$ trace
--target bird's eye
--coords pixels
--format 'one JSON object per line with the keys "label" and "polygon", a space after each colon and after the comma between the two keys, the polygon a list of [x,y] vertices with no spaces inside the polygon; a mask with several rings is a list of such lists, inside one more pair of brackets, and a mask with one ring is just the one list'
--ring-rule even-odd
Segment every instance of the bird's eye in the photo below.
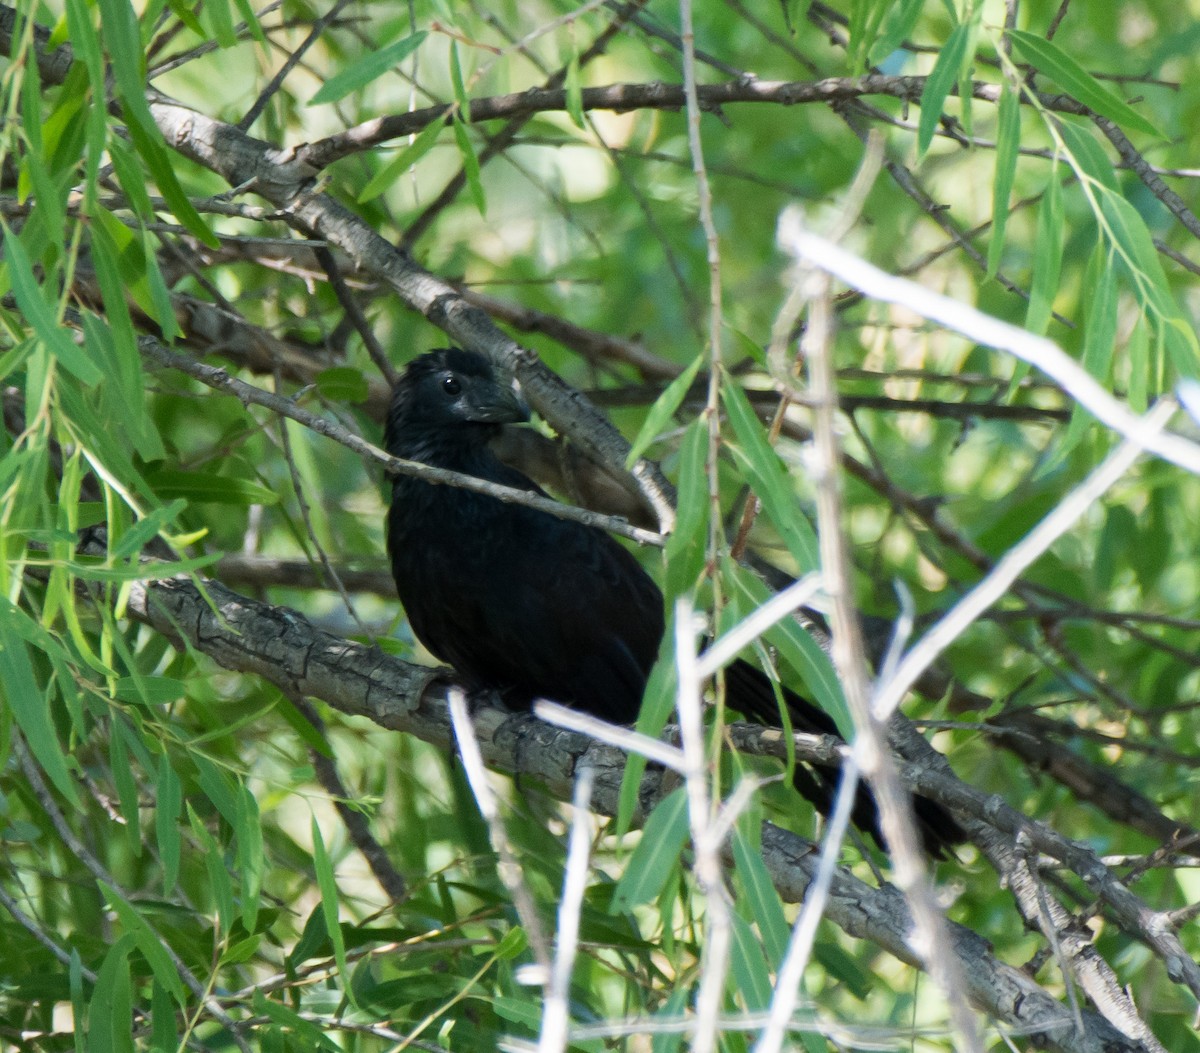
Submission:
{"label": "bird's eye", "polygon": [[453,375],[448,375],[442,379],[442,390],[447,394],[451,396],[455,396],[459,394],[461,390],[461,384],[457,377]]}

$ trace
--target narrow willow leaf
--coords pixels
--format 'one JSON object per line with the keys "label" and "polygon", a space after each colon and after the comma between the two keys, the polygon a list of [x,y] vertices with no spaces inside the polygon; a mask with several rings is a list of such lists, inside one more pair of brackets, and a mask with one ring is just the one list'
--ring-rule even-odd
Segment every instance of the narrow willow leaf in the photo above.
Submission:
{"label": "narrow willow leaf", "polygon": [[[255,1012],[268,1018],[278,1025],[289,1029],[294,1035],[301,1048],[317,1050],[335,1050],[340,1048],[328,1040],[323,1030],[317,1025],[301,1016],[280,1002],[268,998],[256,987],[253,997],[253,1005]],[[286,1048],[293,1048],[290,1043]]]}
{"label": "narrow willow leaf", "polygon": [[921,111],[918,128],[918,150],[922,155],[928,149],[942,116],[946,100],[959,78],[960,72],[967,57],[967,48],[971,35],[969,27],[963,23],[955,27],[937,59],[934,67],[926,81],[920,102]]}
{"label": "narrow willow leaf", "polygon": [[666,541],[664,591],[669,606],[678,597],[694,589],[706,558],[705,546],[708,503],[705,464],[707,448],[707,428],[704,420],[698,417],[688,427],[680,444],[675,528]]}
{"label": "narrow willow leaf", "polygon": [[237,9],[254,39],[265,48],[270,45],[258,19],[257,14],[248,0],[234,0]]}
{"label": "narrow willow leaf", "polygon": [[225,772],[201,753],[193,753],[191,759],[198,772],[198,780],[202,789],[209,800],[217,809],[230,826],[236,828],[238,817],[238,809],[235,793]]}
{"label": "narrow willow leaf", "polygon": [[46,347],[61,365],[83,382],[90,385],[100,383],[103,373],[74,342],[59,324],[54,311],[45,299],[34,276],[32,266],[19,237],[4,225],[4,259],[14,297],[32,332]]}
{"label": "narrow willow leaf", "polygon": [[163,501],[181,498],[193,503],[207,503],[233,505],[269,504],[277,504],[280,496],[274,491],[252,480],[219,475],[208,472],[193,471],[189,472],[166,469],[160,469],[149,475],[147,482]]}
{"label": "narrow willow leaf", "polygon": [[201,9],[201,20],[209,26],[212,31],[211,35],[220,48],[227,48],[234,47],[238,42],[231,10],[226,0],[206,0]]}
{"label": "narrow willow leaf", "polygon": [[572,121],[580,128],[586,128],[582,100],[582,80],[578,54],[574,52],[568,64],[565,81],[565,90],[566,110]]}
{"label": "narrow willow leaf", "polygon": [[308,102],[309,107],[334,102],[361,88],[383,75],[416,50],[428,35],[425,31],[420,31],[377,51],[371,52],[362,60],[348,67],[324,83]]}
{"label": "narrow willow leaf", "polygon": [[647,819],[641,837],[617,883],[612,900],[612,910],[624,911],[653,900],[661,893],[671,876],[677,873],[681,864],[681,855],[689,834],[686,796],[682,788],[677,788],[658,804]]}
{"label": "narrow willow leaf", "polygon": [[130,974],[129,957],[134,949],[134,939],[126,934],[112,944],[98,971],[87,1014],[87,1048],[90,1053],[133,1053],[132,983]]}
{"label": "narrow willow leaf", "polygon": [[[677,672],[671,647],[663,647],[652,669],[645,688],[636,726],[640,733],[658,738],[674,711],[677,688]],[[623,834],[629,830],[635,810],[639,803],[639,792],[647,761],[644,755],[635,752],[628,757],[623,775],[617,815],[617,830]],[[670,618],[664,638],[671,639],[673,631]]]}
{"label": "narrow willow leaf", "polygon": [[220,247],[219,241],[187,197],[175,174],[174,163],[157,128],[154,124],[143,98],[141,107],[130,105],[128,98],[122,97],[127,127],[134,145],[145,163],[168,206],[180,222],[208,247],[215,249]]}
{"label": "narrow willow leaf", "polygon": [[[838,676],[830,658],[794,618],[783,618],[763,635],[784,660],[802,679],[814,702],[834,719],[843,738],[852,742],[854,727]],[[738,594],[753,607],[762,606],[770,597],[770,591],[759,578],[735,562],[727,560],[722,564],[723,580],[731,594]]]}
{"label": "narrow willow leaf", "polygon": [[443,120],[435,118],[416,137],[411,144],[369,180],[360,193],[358,199],[359,203],[368,202],[392,186],[399,177],[410,168],[433,147],[445,126]]}
{"label": "narrow willow leaf", "polygon": [[143,850],[141,834],[138,788],[132,772],[130,755],[125,740],[127,733],[123,718],[114,715],[109,741],[109,752],[112,772],[129,851],[134,858],[140,857]]}
{"label": "narrow willow leaf", "polygon": [[1139,413],[1145,412],[1148,407],[1149,380],[1151,372],[1151,363],[1149,329],[1146,322],[1142,319],[1131,331],[1125,345],[1125,355],[1129,364],[1129,378],[1128,399],[1131,409]]}
{"label": "narrow willow leaf", "polygon": [[110,908],[115,911],[127,933],[131,935],[138,949],[146,959],[156,980],[165,987],[180,1006],[186,1005],[187,999],[183,984],[167,950],[159,936],[137,910],[115,889],[101,880],[97,882]]}
{"label": "narrow willow leaf", "polygon": [[631,469],[634,464],[672,420],[695,380],[701,366],[706,358],[700,353],[685,370],[670,383],[651,407],[642,426],[632,444],[625,463],[626,469]]}
{"label": "narrow willow leaf", "polygon": [[988,252],[987,273],[990,278],[997,274],[1004,247],[1004,241],[1009,212],[1009,206],[1019,153],[1020,139],[1020,105],[1016,90],[1006,81],[1003,87],[998,109],[997,128],[997,144],[994,173],[992,210],[993,218],[993,228]]}
{"label": "narrow willow leaf", "polygon": [[38,683],[26,641],[30,635],[39,638],[45,635],[27,615],[4,598],[0,598],[0,693],[14,717],[35,759],[55,787],[74,808],[80,809],[82,805],[69,772],[67,759],[53,725],[47,689]]}
{"label": "narrow willow leaf", "polygon": [[174,888],[178,877],[182,845],[178,822],[182,806],[182,787],[178,776],[171,765],[169,758],[165,752],[161,755],[155,785],[155,822],[156,840],[162,865],[163,895],[169,895]]}
{"label": "narrow willow leaf", "polygon": [[470,103],[463,74],[457,42],[452,41],[450,51],[451,81],[455,100],[458,106],[458,113],[469,114]]}
{"label": "narrow willow leaf", "polygon": [[[70,997],[74,1021],[84,1021],[88,1020],[87,1007],[84,996],[82,961],[76,948],[72,946],[68,966]],[[73,1028],[74,1049],[76,1053],[85,1053],[84,1038],[84,1027],[78,1026]]]}
{"label": "narrow willow leaf", "polygon": [[1126,128],[1134,129],[1159,138],[1166,138],[1155,126],[1097,80],[1074,59],[1051,42],[1035,34],[1025,31],[1011,29],[1006,32],[1020,56],[1041,73],[1051,78],[1078,101],[1101,115]]}
{"label": "narrow willow leaf", "polygon": [[1025,329],[1037,334],[1044,334],[1051,318],[1054,301],[1058,293],[1062,260],[1064,224],[1060,188],[1056,167],[1052,172],[1039,209],[1034,256],[1033,274],[1025,323]]}
{"label": "narrow willow leaf", "polygon": [[481,217],[486,217],[487,205],[486,198],[481,179],[481,171],[479,162],[465,125],[457,113],[452,123],[463,166],[464,175],[474,203]]}
{"label": "narrow willow leaf", "polygon": [[744,1001],[747,1010],[753,1012],[767,1009],[771,1003],[773,988],[762,948],[748,923],[737,912],[731,912],[732,940],[730,964],[736,991]]}
{"label": "narrow willow leaf", "polygon": [[263,850],[262,823],[257,800],[244,784],[239,790],[237,801],[238,819],[236,826],[238,853],[238,864],[242,885],[241,891],[242,921],[247,932],[255,933],[260,902],[262,880],[265,869]]}
{"label": "narrow willow leaf", "polygon": [[883,62],[909,37],[919,18],[924,4],[924,0],[901,0],[901,2],[882,5],[890,9],[886,21],[881,33],[870,46],[868,62],[872,65],[877,65]]}
{"label": "narrow willow leaf", "polygon": [[354,994],[347,962],[344,938],[339,921],[339,896],[333,868],[315,815],[310,826],[313,843],[313,866],[321,898],[321,906],[326,928],[333,950],[339,974],[343,980],[343,989],[350,1000],[354,1002]]}
{"label": "narrow willow leaf", "polygon": [[190,827],[204,854],[205,866],[208,877],[208,889],[216,906],[220,930],[225,933],[230,932],[236,917],[235,902],[225,853],[189,803],[185,804]]}
{"label": "narrow willow leaf", "polygon": [[189,6],[182,0],[166,0],[170,9],[188,29],[202,39],[206,35],[203,27]]}
{"label": "narrow willow leaf", "polygon": [[1156,317],[1156,328],[1176,370],[1183,376],[1200,376],[1200,346],[1192,328],[1182,316],[1172,294],[1151,236],[1141,215],[1122,195],[1100,188],[1098,192],[1101,200],[1102,212],[1120,256],[1128,268],[1137,295],[1145,310]]}
{"label": "narrow willow leaf", "polygon": [[1065,147],[1078,169],[1091,179],[1112,192],[1119,192],[1114,170],[1114,163],[1107,155],[1092,133],[1090,124],[1083,127],[1064,117],[1058,127]]}
{"label": "narrow willow leaf", "polygon": [[99,167],[107,147],[108,125],[106,109],[100,102],[105,99],[106,70],[99,36],[92,22],[86,0],[65,0],[66,20],[76,63],[85,66],[91,91],[87,130],[86,168],[83,181],[86,207],[89,212],[96,201],[97,189],[100,183],[98,176]]}
{"label": "narrow willow leaf", "polygon": [[142,548],[161,533],[167,531],[186,507],[186,501],[179,499],[150,512],[126,531],[115,544],[110,544],[109,558],[119,560],[131,557],[141,552]]}
{"label": "narrow willow leaf", "polygon": [[790,939],[790,929],[779,894],[772,881],[759,850],[753,845],[739,828],[734,831],[732,845],[737,874],[742,884],[752,914],[761,934],[772,968],[778,969],[782,962]]}
{"label": "narrow willow leaf", "polygon": [[109,69],[117,84],[118,92],[125,100],[127,105],[139,105],[148,121],[149,110],[145,100],[145,65],[138,24],[132,4],[127,0],[97,0],[102,37],[112,61]]}
{"label": "narrow willow leaf", "polygon": [[[1115,265],[1110,248],[1102,243],[1094,250],[1084,277],[1084,286],[1088,291],[1085,300],[1084,342],[1082,363],[1091,375],[1104,384],[1109,378],[1114,360],[1117,323],[1117,287]],[[1053,453],[1038,472],[1039,477],[1048,474],[1057,468],[1085,435],[1094,418],[1082,407],[1075,405],[1068,426]]]}
{"label": "narrow willow leaf", "polygon": [[816,568],[818,561],[816,537],[811,524],[801,509],[785,467],[768,441],[765,430],[753,410],[747,397],[735,380],[727,378],[722,387],[722,399],[739,445],[728,445],[729,451],[744,470],[747,478],[772,523],[783,538],[791,554],[803,571]]}
{"label": "narrow willow leaf", "polygon": [[175,1007],[169,993],[162,985],[156,981],[152,983],[151,1004],[151,1017],[152,1023],[150,1041],[148,1048],[153,1051],[170,1051],[179,1048],[179,1040]]}

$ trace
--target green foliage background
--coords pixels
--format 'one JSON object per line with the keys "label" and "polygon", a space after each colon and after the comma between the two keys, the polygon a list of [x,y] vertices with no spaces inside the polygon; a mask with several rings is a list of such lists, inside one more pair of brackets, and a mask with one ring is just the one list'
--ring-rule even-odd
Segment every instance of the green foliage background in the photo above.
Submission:
{"label": "green foliage background", "polygon": [[[148,88],[235,125],[291,55],[297,58],[248,131],[282,149],[315,142],[378,117],[459,101],[455,125],[351,152],[317,174],[318,186],[438,276],[493,298],[502,324],[518,309],[541,313],[512,332],[633,438],[669,379],[707,352],[710,280],[684,112],[647,103],[623,113],[583,107],[583,87],[682,82],[678,7],[653,0],[588,61],[580,61],[617,8],[540,2],[283,5],[69,0],[3,9],[11,48],[2,70],[0,371],[6,428],[0,441],[0,936],[0,1045],[47,1050],[222,1048],[303,1049],[494,1048],[502,1035],[533,1040],[539,1028],[539,991],[518,981],[529,950],[462,771],[437,748],[325,710],[324,736],[271,683],[230,671],[124,616],[131,589],[157,555],[403,656],[422,658],[385,582],[382,474],[343,446],[144,358],[137,337],[148,334],[379,440],[381,377],[306,238],[247,187],[236,191],[162,140]],[[780,212],[798,202],[815,228],[830,223],[864,155],[860,132],[881,132],[888,162],[844,244],[879,267],[1052,338],[1138,412],[1197,368],[1195,129],[1200,104],[1197,7],[1164,0],[1014,4],[1016,32],[1004,37],[1005,4],[933,2],[750,5],[704,0],[694,11],[701,83],[758,82],[763,98],[715,108],[700,120],[719,242],[725,367],[764,418],[777,404],[763,352],[785,294],[789,261],[774,243]],[[1186,825],[1195,805],[1198,485],[1183,469],[1147,459],[1030,570],[1018,592],[953,646],[945,669],[985,707],[956,712],[949,696],[911,699],[908,714],[940,723],[937,743],[965,780],[1108,856],[1139,860],[1159,842],[1056,774],[1039,770],[979,725],[1027,711],[1047,718],[1038,734]],[[845,477],[858,602],[866,613],[893,619],[900,582],[924,619],[946,609],[1101,460],[1116,440],[1039,373],[894,308],[849,296],[839,301],[836,352],[847,450],[864,468]],[[576,1023],[683,1013],[694,999],[706,913],[685,861],[686,821],[669,800],[651,821],[662,852],[630,856],[639,838],[599,832],[570,1007]],[[806,977],[805,1049],[874,1041],[948,1050],[944,1006],[928,978],[826,925]],[[753,842],[764,813],[811,834],[815,820],[789,791],[768,786],[739,827],[737,950],[727,992],[730,1013],[765,1007],[794,908],[759,901]],[[708,595],[701,392],[691,392],[648,449],[686,496],[670,566],[643,554],[670,592]],[[1063,978],[986,863],[971,850],[939,873],[956,894],[949,913],[1065,1000]],[[1149,950],[1101,914],[1089,918],[1098,946],[1166,1049],[1194,1050],[1193,1000]],[[565,824],[558,804],[524,785],[506,798],[505,821],[536,901],[550,919],[562,882]],[[353,295],[394,366],[448,338],[379,279],[338,258]],[[486,150],[504,122],[464,123],[465,103],[541,85],[562,68],[568,106],[534,113],[494,160]],[[351,799],[411,890],[397,902],[380,890],[313,764],[334,757]],[[1187,852],[1130,879],[1152,909],[1184,911],[1200,892]],[[736,520],[746,468],[779,472],[752,436],[725,422],[721,513]],[[794,497],[790,537],[807,532],[806,412],[795,408],[776,447]],[[883,76],[863,99],[784,105],[769,84],[859,76]],[[807,569],[766,515],[754,534],[756,552],[792,573]],[[752,606],[730,569],[717,577],[729,619]],[[1090,896],[1075,876],[1052,870],[1058,896],[1082,913]],[[343,572],[369,571],[348,609],[321,559]],[[61,43],[74,57],[57,83],[34,56]],[[80,555],[79,530],[106,524],[107,556]],[[639,1035],[629,1049],[683,1049],[681,1034]],[[643,366],[631,364],[589,333],[635,344]],[[460,172],[465,186],[435,213],[424,211]],[[722,1049],[749,1049],[753,1027],[723,1034]],[[1197,938],[1185,912],[1179,934],[1195,958]],[[572,1048],[611,1049],[615,1040],[587,1036]],[[862,852],[846,849],[845,863],[869,878]],[[578,328],[556,338],[546,318]],[[272,575],[267,559],[301,561]]]}

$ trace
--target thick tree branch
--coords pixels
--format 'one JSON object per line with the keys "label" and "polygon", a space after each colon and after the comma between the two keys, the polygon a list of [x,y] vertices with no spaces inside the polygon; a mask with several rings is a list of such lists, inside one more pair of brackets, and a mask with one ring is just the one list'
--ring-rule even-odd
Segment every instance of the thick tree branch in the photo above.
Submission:
{"label": "thick tree branch", "polygon": [[[296,612],[241,597],[213,580],[197,583],[181,577],[134,583],[129,599],[128,614],[165,634],[178,645],[201,652],[227,669],[259,675],[292,695],[317,697],[344,714],[367,717],[384,728],[411,733],[441,748],[452,748],[453,736],[444,689],[432,686],[449,672],[416,667],[377,650],[322,632]],[[985,940],[964,926],[951,925],[951,941],[960,960],[972,1002],[1007,1025],[1068,1053],[1144,1053],[1149,1048],[1125,1037],[1095,1013],[1083,1012],[1081,1032],[1063,1006],[1023,972],[997,960]],[[497,770],[539,780],[556,796],[569,801],[576,770],[586,764],[597,773],[592,807],[601,814],[616,815],[626,755],[579,734],[558,729],[527,714],[514,714],[493,706],[478,706],[473,718],[485,762]],[[889,885],[875,890],[844,870],[837,873],[826,916],[849,934],[872,941],[905,962],[918,966],[922,959],[913,943],[911,922],[900,891]],[[799,902],[815,873],[816,855],[810,842],[768,823],[763,827],[763,849],[768,868],[784,900]],[[646,774],[639,793],[640,811],[644,816],[673,784],[660,770]]]}

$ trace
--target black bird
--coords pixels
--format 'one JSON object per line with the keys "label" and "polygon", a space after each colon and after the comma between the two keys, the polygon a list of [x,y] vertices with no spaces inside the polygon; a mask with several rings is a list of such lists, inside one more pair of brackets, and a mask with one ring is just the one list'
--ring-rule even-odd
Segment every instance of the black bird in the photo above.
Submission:
{"label": "black bird", "polygon": [[[434,656],[454,667],[472,690],[495,689],[511,707],[527,708],[535,697],[548,698],[616,723],[633,723],[665,629],[661,591],[628,551],[600,530],[474,492],[395,475],[386,537],[397,590],[416,636]],[[500,461],[487,445],[503,424],[528,420],[528,412],[509,386],[498,383],[486,357],[451,347],[413,359],[395,387],[386,426],[385,446],[392,455],[545,495],[531,479]],[[762,671],[739,659],[726,670],[727,704],[760,724],[779,726],[779,710],[774,687]],[[917,797],[915,804],[927,849],[939,855],[964,836],[953,819],[936,803]],[[823,813],[830,809],[837,781],[837,769],[796,765],[795,785]],[[783,694],[795,731],[837,735],[836,723],[825,713],[785,687]],[[864,788],[855,803],[854,821],[881,841],[875,802]]]}

